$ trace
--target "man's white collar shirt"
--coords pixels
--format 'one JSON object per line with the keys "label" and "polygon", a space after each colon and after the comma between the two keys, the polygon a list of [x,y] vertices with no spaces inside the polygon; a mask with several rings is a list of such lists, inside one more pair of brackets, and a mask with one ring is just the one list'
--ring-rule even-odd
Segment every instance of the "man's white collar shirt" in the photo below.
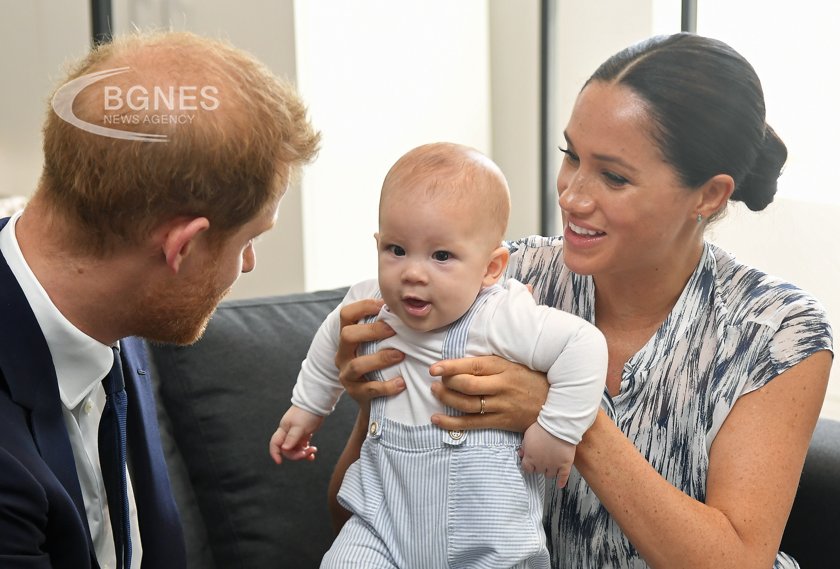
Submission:
{"label": "man's white collar shirt", "polygon": [[[19,284],[36,318],[48,345],[56,372],[63,409],[63,418],[67,429],[82,492],[86,513],[96,555],[102,569],[116,568],[116,557],[107,501],[98,453],[98,429],[105,403],[105,392],[101,382],[113,365],[113,352],[110,346],[101,343],[76,328],[56,307],[31,270],[23,256],[15,235],[15,226],[22,212],[17,212],[0,232],[0,250]],[[128,482],[132,548],[131,569],[140,569],[142,550],[135,499],[129,475]]]}

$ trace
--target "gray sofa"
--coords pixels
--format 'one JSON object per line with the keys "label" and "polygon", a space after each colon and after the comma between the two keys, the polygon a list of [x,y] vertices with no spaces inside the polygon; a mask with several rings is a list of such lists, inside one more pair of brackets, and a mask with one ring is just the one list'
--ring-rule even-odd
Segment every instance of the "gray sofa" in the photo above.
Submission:
{"label": "gray sofa", "polygon": [[[342,299],[345,289],[222,303],[202,340],[190,347],[149,346],[158,382],[158,406],[167,457],[186,532],[190,567],[195,569],[280,568],[304,569],[317,566],[332,537],[326,503],[327,482],[353,423],[356,409],[350,398],[343,398],[315,439],[320,451],[316,462],[274,464],[268,456],[268,440],[288,402],[297,372],[316,328],[331,309]],[[840,423],[821,419],[811,445],[798,494],[783,541],[783,549],[794,555],[805,569],[840,568]]]}

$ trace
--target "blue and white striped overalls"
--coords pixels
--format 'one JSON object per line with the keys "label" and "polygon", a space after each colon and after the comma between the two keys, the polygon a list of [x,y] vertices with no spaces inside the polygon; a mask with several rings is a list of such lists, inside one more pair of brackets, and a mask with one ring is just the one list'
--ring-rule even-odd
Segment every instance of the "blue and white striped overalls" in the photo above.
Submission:
{"label": "blue and white striped overalls", "polygon": [[[353,513],[322,562],[322,569],[355,567],[369,569],[549,568],[549,558],[542,524],[544,476],[522,472],[517,449],[521,444],[522,434],[499,430],[446,431],[432,425],[406,425],[384,417],[385,402],[383,398],[372,401],[368,434],[358,459],[347,471],[338,498],[341,504]],[[447,334],[441,359],[463,357],[472,316],[484,303],[481,295],[469,312],[453,324]],[[371,354],[377,350],[375,343],[365,345],[361,351]]]}

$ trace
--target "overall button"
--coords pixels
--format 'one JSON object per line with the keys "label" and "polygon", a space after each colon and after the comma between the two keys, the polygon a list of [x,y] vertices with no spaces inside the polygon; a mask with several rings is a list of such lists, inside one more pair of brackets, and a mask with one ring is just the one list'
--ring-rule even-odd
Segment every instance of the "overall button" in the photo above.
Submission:
{"label": "overall button", "polygon": [[464,431],[460,430],[450,430],[448,433],[451,438],[456,441],[461,439],[464,435]]}
{"label": "overall button", "polygon": [[375,420],[370,424],[369,429],[369,433],[371,436],[375,436],[377,434],[378,430],[378,424]]}

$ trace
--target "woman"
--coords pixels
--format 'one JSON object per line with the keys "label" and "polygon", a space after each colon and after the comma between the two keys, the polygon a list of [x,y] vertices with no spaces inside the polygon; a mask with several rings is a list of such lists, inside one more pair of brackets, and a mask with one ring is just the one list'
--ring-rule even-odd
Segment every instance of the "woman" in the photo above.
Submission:
{"label": "woman", "polygon": [[[732,256],[703,240],[706,226],[723,214],[730,198],[759,211],[772,201],[787,148],[765,122],[763,93],[751,65],[723,42],[688,34],[650,39],[614,55],[595,72],[580,93],[565,132],[565,159],[556,181],[564,223],[563,239],[530,238],[513,244],[508,276],[533,285],[536,299],[591,320],[605,335],[609,347],[608,399],[577,450],[575,469],[566,489],[553,489],[548,499],[547,526],[554,567],[685,567],[790,568],[798,565],[778,548],[827,383],[832,356],[831,332],[824,310],[814,299],[795,287],[737,262]],[[435,416],[432,421],[445,429],[493,427],[522,431],[535,420],[546,392],[545,381],[536,374],[495,357],[442,362],[431,369],[444,380],[431,388],[440,401],[466,413],[463,417]],[[363,373],[389,365],[401,355],[390,352],[354,358],[357,343],[391,333],[383,325],[353,325],[378,305],[372,300],[346,307],[342,347],[336,359],[345,387],[361,406],[359,421],[338,466],[332,489],[334,493],[364,437],[370,398],[399,392],[402,381],[365,382]]]}

